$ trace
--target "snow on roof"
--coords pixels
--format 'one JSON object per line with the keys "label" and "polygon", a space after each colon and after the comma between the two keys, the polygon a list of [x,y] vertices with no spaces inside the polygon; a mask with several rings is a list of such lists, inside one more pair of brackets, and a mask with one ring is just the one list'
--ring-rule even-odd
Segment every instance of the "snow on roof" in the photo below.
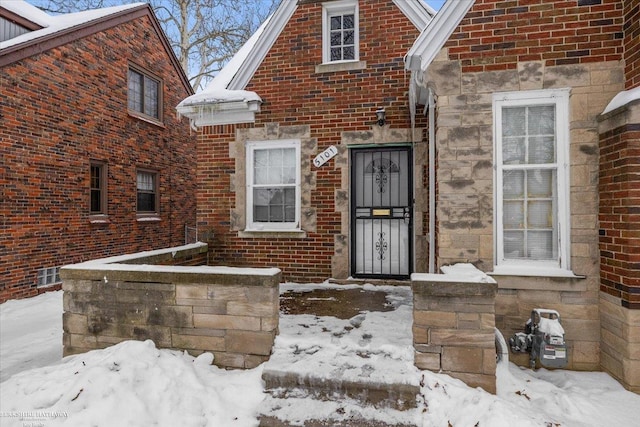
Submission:
{"label": "snow on roof", "polygon": [[23,43],[89,23],[89,22],[103,18],[123,11],[140,7],[145,5],[145,3],[136,3],[99,9],[85,11],[60,15],[49,15],[37,8],[22,0],[14,0],[1,3],[3,7],[20,16],[44,27],[39,30],[32,31],[11,39],[0,43],[0,50]]}
{"label": "snow on roof", "polygon": [[618,93],[610,102],[601,114],[605,114],[630,103],[636,100],[640,100],[640,86],[635,88]]}
{"label": "snow on roof", "polygon": [[50,21],[52,17],[40,9],[22,0],[12,0],[3,2],[0,6],[5,9],[27,20],[43,27],[47,27],[50,25]]}

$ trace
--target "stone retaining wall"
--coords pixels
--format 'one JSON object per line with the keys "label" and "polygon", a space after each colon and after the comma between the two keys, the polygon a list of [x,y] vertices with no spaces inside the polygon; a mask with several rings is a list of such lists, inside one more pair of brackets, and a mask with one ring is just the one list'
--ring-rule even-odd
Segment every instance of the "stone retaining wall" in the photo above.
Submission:
{"label": "stone retaining wall", "polygon": [[[186,350],[194,356],[208,351],[214,354],[214,364],[221,367],[238,368],[253,368],[269,358],[278,327],[280,270],[272,268],[189,267],[166,265],[171,259],[181,262],[208,250],[206,243],[121,257],[116,257],[68,266],[61,269],[64,295],[63,333],[63,352],[65,356],[106,347],[130,339],[143,340],[152,339],[159,348]],[[148,266],[153,261],[164,265]]]}
{"label": "stone retaining wall", "polygon": [[492,394],[496,392],[495,372],[496,368],[495,330],[495,298],[497,291],[497,284],[489,277],[487,282],[456,280],[444,274],[412,274],[412,285],[414,303],[413,336],[415,352],[415,365],[420,369],[442,372],[459,379],[472,387],[481,387]]}

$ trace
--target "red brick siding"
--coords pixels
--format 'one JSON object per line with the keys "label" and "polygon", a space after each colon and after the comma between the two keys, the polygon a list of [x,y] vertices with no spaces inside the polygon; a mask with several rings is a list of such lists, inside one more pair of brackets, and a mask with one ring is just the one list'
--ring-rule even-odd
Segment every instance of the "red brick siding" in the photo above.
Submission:
{"label": "red brick siding", "polygon": [[623,57],[623,2],[616,0],[568,0],[560,1],[538,0],[477,0],[446,44],[451,60],[460,60],[465,72],[476,72],[515,69],[520,61],[544,61],[547,66],[619,60]]}
{"label": "red brick siding", "polygon": [[[419,32],[390,0],[380,1],[361,1],[359,5],[360,41],[360,60],[367,62],[366,70],[315,74],[315,66],[322,63],[322,2],[301,4],[253,77],[246,89],[258,92],[264,102],[255,124],[256,128],[275,121],[281,125],[311,125],[311,138],[318,138],[318,153],[331,145],[340,144],[342,131],[367,130],[375,123],[375,109],[385,107],[388,124],[393,128],[410,128],[407,95],[409,74],[405,73],[403,59]],[[341,233],[341,214],[335,211],[335,190],[341,188],[341,173],[330,164],[316,170],[317,186],[311,195],[311,206],[317,210],[317,233],[307,233],[306,239],[240,238],[229,228],[229,212],[235,205],[235,194],[229,191],[229,173],[235,173],[234,159],[228,159],[228,141],[234,137],[233,128],[218,134],[219,129],[204,129],[203,140],[199,142],[199,159],[198,220],[200,228],[211,227],[215,235],[211,247],[211,262],[230,265],[273,266],[280,267],[286,280],[323,280],[331,276],[331,259],[334,254],[334,235]]]}
{"label": "red brick siding", "polygon": [[626,88],[629,89],[640,86],[640,1],[635,0],[624,2],[625,6],[624,12],[625,16],[624,33],[625,31],[625,52],[624,56],[625,62]]}
{"label": "red brick siding", "polygon": [[600,209],[599,213],[600,231],[599,241],[600,247],[601,291],[622,299],[622,305],[629,308],[640,309],[640,173],[640,124],[629,124],[600,135],[600,171],[599,175]]}
{"label": "red brick siding", "polygon": [[[2,191],[0,234],[0,300],[36,295],[36,270],[45,267],[53,267],[95,258],[184,244],[184,224],[195,224],[195,136],[191,136],[186,120],[176,121],[174,107],[189,94],[160,44],[148,16],[123,23],[118,26],[0,68],[0,150],[0,186]],[[129,116],[127,112],[127,73],[129,60],[164,79],[163,127]],[[159,171],[160,222],[136,222],[136,167],[148,168]],[[107,162],[108,224],[91,224],[89,220],[89,165],[91,159]]]}

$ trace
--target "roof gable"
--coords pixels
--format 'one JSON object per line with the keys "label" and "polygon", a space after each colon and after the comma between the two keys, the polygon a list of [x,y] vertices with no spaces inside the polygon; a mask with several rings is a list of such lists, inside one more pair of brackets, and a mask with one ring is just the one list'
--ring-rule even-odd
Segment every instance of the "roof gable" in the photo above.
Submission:
{"label": "roof gable", "polygon": [[7,5],[13,6],[11,12],[37,20],[41,28],[0,43],[0,67],[69,43],[114,27],[128,21],[148,16],[161,43],[183,84],[188,93],[193,93],[193,89],[174,52],[150,6],[145,3],[137,3],[126,5],[53,16],[47,14],[23,1],[3,3],[2,9]]}
{"label": "roof gable", "polygon": [[[253,113],[259,111],[259,104],[261,100],[258,94],[244,90],[287,25],[302,2],[323,2],[316,0],[300,0],[298,1],[282,1],[277,9],[235,55],[202,92],[185,99],[177,107],[178,112],[189,117],[196,126],[216,124],[241,123],[243,121],[234,121],[233,114],[245,121],[253,121]],[[418,30],[423,29],[436,13],[422,0],[392,0],[395,5],[410,21]],[[214,108],[210,106],[225,104],[225,108]],[[220,112],[225,109],[224,115]]]}

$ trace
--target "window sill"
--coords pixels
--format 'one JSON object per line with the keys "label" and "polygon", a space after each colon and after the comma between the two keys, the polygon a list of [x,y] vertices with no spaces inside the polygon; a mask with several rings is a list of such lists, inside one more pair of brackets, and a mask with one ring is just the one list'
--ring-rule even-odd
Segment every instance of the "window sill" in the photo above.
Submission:
{"label": "window sill", "polygon": [[129,110],[127,111],[129,116],[146,122],[164,129],[166,127],[165,126],[162,122],[155,118],[135,111]]}
{"label": "window sill", "polygon": [[136,220],[138,221],[136,222],[157,222],[161,221],[161,218],[158,216],[138,216]]}
{"label": "window sill", "polygon": [[89,220],[90,224],[100,225],[101,224],[107,224],[111,223],[107,215],[99,214],[101,215],[90,215]]}
{"label": "window sill", "polygon": [[307,236],[306,232],[302,230],[246,230],[238,232],[238,237],[245,238],[253,238],[257,237],[264,238],[306,238]]}
{"label": "window sill", "polygon": [[583,292],[587,290],[587,281],[583,280],[587,277],[577,275],[571,271],[558,268],[521,266],[495,266],[494,271],[486,273],[496,279],[499,289],[532,290],[555,291],[566,291]]}
{"label": "window sill", "polygon": [[342,62],[338,62],[332,63],[332,62],[320,64],[315,66],[315,73],[318,74],[333,72],[340,72],[367,69],[366,61],[346,61]]}

